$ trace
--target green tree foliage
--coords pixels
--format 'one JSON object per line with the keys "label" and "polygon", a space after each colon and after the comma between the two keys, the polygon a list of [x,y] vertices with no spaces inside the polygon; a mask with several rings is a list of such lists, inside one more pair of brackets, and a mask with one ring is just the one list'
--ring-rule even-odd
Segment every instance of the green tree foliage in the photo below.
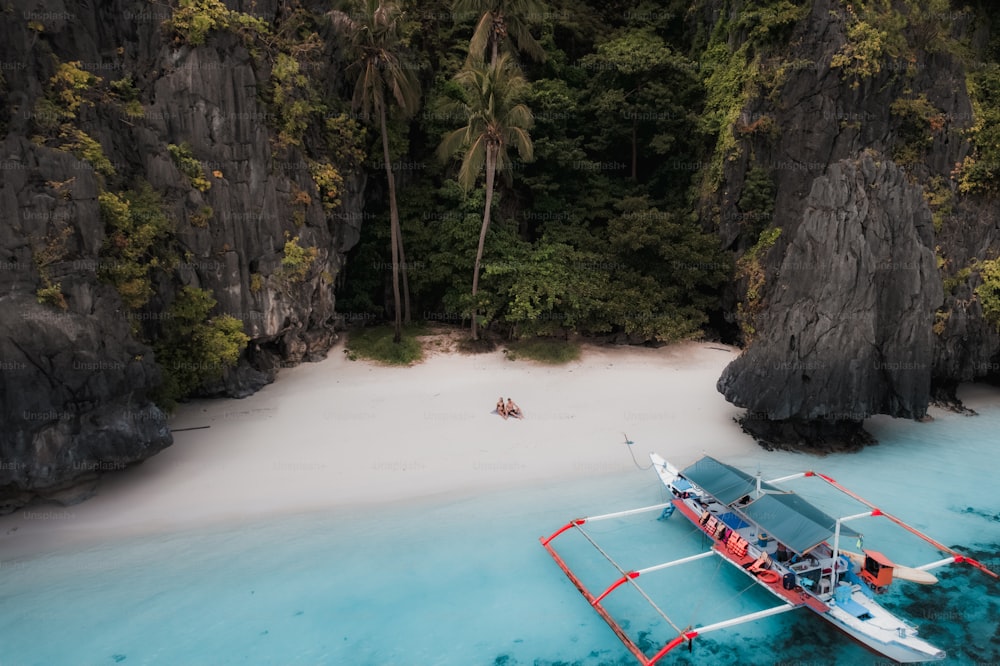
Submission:
{"label": "green tree foliage", "polygon": [[315,92],[310,85],[309,79],[303,71],[299,61],[287,53],[279,52],[272,68],[273,95],[273,103],[278,112],[278,135],[277,142],[280,147],[297,146],[301,145],[303,135],[310,122],[311,116],[319,103]]}
{"label": "green tree foliage", "polygon": [[[516,101],[531,110],[532,162],[512,150],[495,173],[492,198],[487,207],[485,141],[462,169],[442,168],[434,161],[409,177],[400,210],[401,225],[415,256],[412,287],[425,319],[469,324],[474,311],[476,324],[515,338],[543,335],[627,333],[635,340],[674,339],[695,335],[715,305],[719,283],[732,272],[731,261],[718,253],[715,240],[691,214],[692,179],[700,173],[686,165],[705,161],[711,138],[699,126],[704,102],[703,71],[686,61],[676,45],[684,29],[655,3],[590,6],[555,1],[531,31],[546,53],[544,63],[526,63],[526,82]],[[456,144],[444,154],[464,159],[474,145],[468,126],[485,126],[469,90],[450,73],[467,61],[467,35],[446,22],[427,19],[442,5],[433,1],[422,16],[417,42],[440,68],[427,73],[427,104],[409,128],[409,159],[420,164],[445,134]],[[388,214],[374,201],[372,222],[362,225],[362,240],[349,258],[344,284],[338,291],[338,308],[354,313],[379,312],[385,296],[388,236],[379,222]],[[631,40],[640,40],[658,60],[630,59]],[[632,120],[637,120],[637,180],[631,180]],[[483,241],[475,300],[467,286],[469,270],[475,276],[480,237]],[[633,247],[649,242],[648,254]],[[489,224],[483,236],[483,222],[488,210]],[[610,62],[622,65],[611,76]],[[616,106],[616,91],[625,106]]]}
{"label": "green tree foliage", "polygon": [[164,372],[164,382],[160,390],[159,402],[169,407],[192,393],[205,383],[222,379],[227,368],[233,367],[249,341],[240,320],[230,315],[209,316],[217,302],[208,290],[188,286],[182,288],[167,313],[161,335],[153,344],[157,362]]}
{"label": "green tree foliage", "polygon": [[93,106],[92,91],[102,79],[82,69],[80,61],[72,61],[58,64],[56,71],[49,81],[50,91],[48,98],[56,104],[59,110],[59,117],[66,119],[74,119],[79,108],[84,105]]}
{"label": "green tree foliage", "polygon": [[285,282],[290,285],[302,283],[306,278],[312,266],[318,257],[318,250],[314,247],[302,247],[299,243],[299,237],[295,236],[287,239],[283,249],[283,256],[281,262],[280,275]]}
{"label": "green tree foliage", "polygon": [[616,145],[626,144],[631,146],[629,165],[632,180],[638,180],[638,160],[640,142],[654,155],[661,158],[675,152],[678,134],[683,134],[692,103],[697,97],[698,83],[692,73],[692,63],[670,49],[662,38],[649,29],[635,29],[621,32],[609,40],[598,45],[596,52],[583,58],[580,65],[593,73],[591,102],[600,127],[605,128],[600,142],[594,146],[606,152]]}
{"label": "green tree foliage", "polygon": [[194,156],[190,145],[185,142],[179,145],[171,144],[167,145],[168,151],[179,171],[186,176],[191,186],[202,192],[207,191],[211,186],[211,182],[205,177],[202,163]]}
{"label": "green tree foliage", "polygon": [[842,70],[844,77],[852,80],[852,86],[859,87],[861,79],[870,78],[880,73],[884,62],[892,54],[888,51],[890,30],[885,26],[860,18],[851,6],[848,7],[847,39],[843,47],[832,57],[831,66]]}
{"label": "green tree foliage", "polygon": [[249,14],[229,10],[221,0],[179,0],[178,4],[166,25],[174,34],[175,41],[195,46],[204,44],[209,34],[214,31],[232,30],[242,35],[248,43],[255,37],[270,35],[270,29],[265,21]]}
{"label": "green tree foliage", "polygon": [[743,255],[736,263],[736,274],[738,278],[746,280],[747,284],[744,303],[739,303],[737,316],[745,343],[749,344],[756,332],[756,320],[763,308],[762,295],[766,279],[763,261],[767,254],[774,246],[780,237],[782,231],[781,227],[769,227],[761,232],[754,246]]}
{"label": "green tree foliage", "polygon": [[996,192],[1000,183],[1000,64],[993,62],[987,62],[967,73],[967,85],[973,104],[975,122],[970,131],[971,140],[974,147],[973,153],[964,159],[956,171],[959,183],[959,190],[963,193],[981,193]]}
{"label": "green tree foliage", "polygon": [[941,131],[945,123],[944,114],[930,103],[924,94],[914,97],[899,98],[890,105],[890,112],[898,121],[897,137],[893,149],[893,160],[902,165],[912,165],[920,160],[933,143],[934,134]]}
{"label": "green tree foliage", "polygon": [[486,309],[489,316],[501,313],[501,320],[510,325],[512,337],[549,336],[568,330],[586,329],[591,321],[605,288],[594,269],[598,266],[598,257],[590,253],[583,252],[565,243],[554,242],[545,237],[532,245],[522,243],[502,260],[486,264],[485,282],[499,298]]}
{"label": "green tree foliage", "polygon": [[707,320],[705,313],[717,303],[716,290],[731,271],[729,263],[719,251],[714,237],[702,231],[695,220],[682,213],[665,212],[651,205],[647,197],[629,197],[616,205],[618,215],[608,222],[607,241],[613,253],[610,262],[610,290],[603,303],[603,328],[623,327],[625,332],[642,339],[672,341],[696,336]]}
{"label": "green tree foliage", "polygon": [[125,116],[133,120],[139,119],[145,117],[145,110],[139,99],[139,91],[135,86],[131,76],[127,76],[110,82],[109,85],[112,94],[121,102]]}
{"label": "green tree foliage", "polygon": [[463,154],[458,176],[459,184],[467,190],[473,186],[484,169],[486,182],[484,211],[474,269],[471,295],[473,304],[471,331],[473,339],[478,339],[478,324],[476,306],[481,262],[490,221],[495,178],[498,170],[509,177],[509,172],[504,170],[510,160],[509,149],[516,149],[522,160],[529,161],[533,158],[533,146],[528,132],[533,122],[531,112],[520,100],[528,83],[513,65],[508,55],[504,53],[494,64],[486,65],[480,61],[456,74],[455,81],[462,90],[461,100],[451,107],[465,120],[465,126],[445,136],[438,150],[438,156],[443,160],[449,159],[459,151]]}
{"label": "green tree foliage", "polygon": [[404,308],[400,308],[400,265],[406,265],[396,197],[396,182],[392,167],[387,126],[387,105],[393,99],[405,117],[413,116],[419,105],[419,84],[412,69],[407,66],[399,33],[402,14],[398,4],[385,0],[365,0],[360,10],[353,15],[338,11],[330,12],[335,29],[348,38],[353,61],[350,67],[356,78],[353,99],[353,108],[361,110],[366,117],[377,116],[382,139],[383,161],[388,187],[395,323],[395,342],[402,340],[402,314],[405,307],[406,321],[410,321],[409,290],[404,287]]}
{"label": "green tree foliage", "polygon": [[94,170],[105,177],[115,175],[114,166],[106,156],[100,143],[77,125],[79,112],[83,108],[93,107],[103,97],[98,87],[104,79],[84,70],[80,61],[57,62],[56,71],[49,79],[46,92],[36,100],[32,117],[35,129],[40,132],[33,140],[41,144],[48,144],[51,139],[55,138],[54,147],[72,153],[78,158],[89,163]]}
{"label": "green tree foliage", "polygon": [[546,12],[545,4],[537,0],[454,0],[452,7],[456,15],[460,18],[474,17],[476,24],[469,45],[468,64],[472,64],[477,60],[489,60],[490,64],[496,64],[503,49],[508,49],[511,41],[522,51],[535,60],[540,61],[545,59],[545,52],[530,32],[530,26]]}
{"label": "green tree foliage", "polygon": [[174,223],[164,211],[159,194],[143,180],[136,188],[122,193],[104,192],[99,194],[99,204],[107,238],[101,251],[98,275],[114,286],[127,307],[133,310],[144,307],[153,293],[153,271],[158,268],[170,268],[172,256],[168,243],[174,233]]}
{"label": "green tree foliage", "polygon": [[74,231],[73,225],[66,225],[48,235],[43,241],[32,243],[32,257],[37,270],[42,281],[42,285],[36,292],[36,296],[39,303],[51,305],[60,309],[65,310],[69,307],[63,295],[61,282],[55,281],[51,275],[51,266],[67,258],[67,243]]}
{"label": "green tree foliage", "polygon": [[752,233],[759,233],[764,227],[768,225],[772,217],[775,203],[775,185],[767,170],[759,166],[754,166],[748,171],[738,203],[741,219],[748,228],[756,230]]}
{"label": "green tree foliage", "polygon": [[1000,259],[981,261],[978,267],[982,282],[975,290],[975,294],[981,305],[984,318],[1000,332]]}

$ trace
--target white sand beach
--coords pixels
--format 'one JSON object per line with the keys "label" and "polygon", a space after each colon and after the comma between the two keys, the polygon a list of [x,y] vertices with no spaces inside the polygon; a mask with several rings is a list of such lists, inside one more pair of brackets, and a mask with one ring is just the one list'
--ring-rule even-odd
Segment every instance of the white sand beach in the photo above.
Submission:
{"label": "white sand beach", "polygon": [[[0,519],[0,553],[6,559],[137,534],[169,532],[311,511],[347,510],[358,506],[497,490],[525,484],[552,484],[564,479],[612,474],[634,469],[624,435],[635,442],[633,452],[642,465],[651,449],[685,464],[703,452],[722,457],[752,450],[757,446],[732,421],[741,411],[726,402],[715,388],[717,377],[738,351],[718,343],[689,343],[659,348],[585,346],[580,360],[553,367],[526,360],[509,361],[501,350],[487,354],[433,353],[420,364],[402,369],[346,359],[341,342],[324,361],[281,370],[275,382],[247,399],[202,401],[182,405],[171,420],[172,428],[211,427],[177,432],[174,445],[140,465],[105,477],[95,498],[74,506],[33,506]],[[525,420],[503,420],[493,410],[498,396],[511,397],[525,410]]]}

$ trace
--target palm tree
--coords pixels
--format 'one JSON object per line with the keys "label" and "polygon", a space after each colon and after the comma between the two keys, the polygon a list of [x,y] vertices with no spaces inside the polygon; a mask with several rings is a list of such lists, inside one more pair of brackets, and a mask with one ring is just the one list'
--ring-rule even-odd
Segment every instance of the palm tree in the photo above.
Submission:
{"label": "palm tree", "polygon": [[469,14],[481,17],[475,28],[470,44],[470,61],[477,58],[482,58],[489,49],[491,65],[498,61],[500,44],[510,36],[518,47],[536,61],[543,61],[545,57],[544,50],[531,34],[529,28],[530,24],[545,12],[545,5],[538,0],[454,0],[452,7],[457,15]]}
{"label": "palm tree", "polygon": [[393,0],[364,0],[361,10],[351,15],[335,9],[329,13],[335,29],[348,38],[353,62],[349,67],[357,76],[352,102],[355,110],[361,110],[365,117],[377,116],[382,140],[383,159],[388,185],[390,212],[390,238],[392,262],[395,325],[394,342],[401,341],[400,268],[402,264],[404,279],[406,321],[410,319],[408,285],[406,281],[403,247],[396,196],[395,179],[392,171],[387,126],[387,106],[390,94],[406,117],[412,116],[419,106],[419,85],[413,68],[406,65],[401,56],[401,45],[397,29],[403,13]]}
{"label": "palm tree", "polygon": [[438,157],[445,162],[460,151],[464,151],[458,177],[459,184],[467,191],[473,187],[485,165],[486,179],[485,204],[475,264],[472,291],[474,308],[471,329],[473,339],[478,339],[476,297],[478,290],[480,268],[487,232],[489,228],[495,178],[498,168],[502,173],[509,174],[508,164],[510,160],[508,149],[513,146],[524,161],[533,159],[533,145],[528,132],[533,122],[531,111],[517,100],[527,87],[527,81],[511,63],[509,54],[502,54],[495,63],[487,65],[480,60],[457,74],[454,79],[464,93],[464,100],[455,105],[459,114],[465,117],[467,125],[446,135],[438,149]]}

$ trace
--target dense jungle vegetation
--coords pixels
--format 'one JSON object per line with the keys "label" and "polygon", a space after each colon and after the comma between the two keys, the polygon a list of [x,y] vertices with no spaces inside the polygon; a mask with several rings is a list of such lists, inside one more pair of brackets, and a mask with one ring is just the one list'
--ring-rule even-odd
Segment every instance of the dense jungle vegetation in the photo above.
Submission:
{"label": "dense jungle vegetation", "polygon": [[[294,188],[280,267],[273,275],[251,274],[251,292],[273,279],[290,289],[304,282],[322,249],[305,245],[296,232],[316,197],[331,220],[361,225],[361,238],[336,277],[336,309],[347,322],[395,321],[396,335],[407,321],[446,322],[508,339],[579,334],[665,342],[709,333],[742,342],[750,341],[764,283],[763,258],[782,236],[772,221],[776,184],[766,164],[749,166],[734,201],[741,232],[724,250],[716,231],[724,167],[754,140],[781,132],[768,115],[746,116],[749,101],[777,95],[788,71],[806,66],[789,49],[788,38],[813,7],[811,0],[764,0],[755,3],[628,0],[357,0],[329,6],[283,4],[275,17],[230,9],[219,0],[178,0],[161,27],[176,49],[198,49],[233,35],[254,60],[275,164],[307,164],[313,189]],[[102,279],[115,286],[129,310],[149,309],[156,283],[186,257],[147,182],[122,175],[76,120],[81,108],[115,105],[129,118],[143,117],[142,95],[129,77],[101,79],[73,62],[58,62],[34,108],[34,142],[72,152],[102,175],[101,212],[109,239],[102,256]],[[999,170],[1000,48],[955,39],[936,17],[973,10],[946,0],[861,0],[837,5],[848,39],[829,64],[855,83],[873,77],[889,62],[902,78],[915,53],[946,53],[969,61],[967,85],[975,110],[975,124],[964,133],[973,148],[946,184],[940,177],[923,182],[937,227],[957,196],[994,196]],[[168,376],[168,403],[233,366],[248,342],[238,320],[212,313],[215,302],[209,290],[184,290],[170,326],[135,327],[164,359],[196,358],[206,371]],[[921,163],[946,118],[922,95],[909,95],[893,102],[894,160],[905,167]],[[206,167],[183,141],[168,152],[192,190],[206,192],[222,174]],[[42,302],[66,308],[61,286],[47,269],[59,256],[59,237],[36,252]],[[1000,281],[990,261],[959,269],[941,264],[962,282],[975,270],[984,280],[976,293],[995,322]],[[343,208],[344,183],[365,173],[364,212]],[[191,225],[210,229],[215,211],[205,205],[186,213]],[[720,295],[735,283],[734,307],[724,312]]]}
{"label": "dense jungle vegetation", "polygon": [[[400,70],[416,79],[406,92],[419,94],[418,109],[407,108],[411,100],[388,99],[389,162],[396,189],[410,303],[398,309],[409,319],[478,324],[510,338],[576,332],[591,334],[622,332],[637,340],[674,340],[698,334],[717,300],[717,289],[731,272],[731,260],[718,251],[716,238],[702,229],[692,211],[702,164],[712,153],[717,120],[706,114],[705,73],[689,53],[696,48],[685,35],[686,5],[645,2],[582,3],[521,1],[402,2],[399,7],[396,50]],[[360,319],[394,311],[389,285],[394,264],[385,158],[377,145],[380,128],[370,122],[365,164],[374,179],[369,181],[371,219],[364,219],[362,243],[350,254],[337,309]],[[497,158],[489,156],[491,137],[496,137]]]}

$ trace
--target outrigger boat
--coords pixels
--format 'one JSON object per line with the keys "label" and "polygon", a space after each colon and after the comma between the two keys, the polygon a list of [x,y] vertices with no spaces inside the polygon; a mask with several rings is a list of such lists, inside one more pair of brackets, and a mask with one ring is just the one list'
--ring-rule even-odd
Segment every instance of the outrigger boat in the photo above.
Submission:
{"label": "outrigger boat", "polygon": [[[919,637],[917,627],[883,608],[874,598],[897,578],[927,584],[937,581],[929,570],[953,563],[967,563],[996,578],[986,566],[949,548],[861,498],[826,475],[808,471],[767,481],[707,456],[681,471],[656,454],[649,454],[654,468],[672,497],[667,503],[573,520],[540,542],[567,576],[643,666],[652,666],[675,648],[703,634],[805,607],[875,652],[903,664],[945,659],[945,652]],[[777,606],[704,626],[679,628],[635,582],[641,576],[715,555],[753,579],[781,602]],[[705,552],[636,570],[623,569],[582,528],[587,523],[660,510],[663,520],[678,511],[713,541],[712,548]],[[841,540],[860,536],[844,523],[871,516],[882,516],[928,542],[949,557],[915,567],[901,567],[877,551],[866,549],[860,555],[841,550]],[[628,584],[632,585],[679,634],[651,657],[645,654],[601,603],[619,587]],[[593,595],[553,547],[552,541],[568,530],[579,530],[622,574],[600,593]],[[835,518],[776,484],[801,477],[816,477],[868,507],[869,511]]]}

